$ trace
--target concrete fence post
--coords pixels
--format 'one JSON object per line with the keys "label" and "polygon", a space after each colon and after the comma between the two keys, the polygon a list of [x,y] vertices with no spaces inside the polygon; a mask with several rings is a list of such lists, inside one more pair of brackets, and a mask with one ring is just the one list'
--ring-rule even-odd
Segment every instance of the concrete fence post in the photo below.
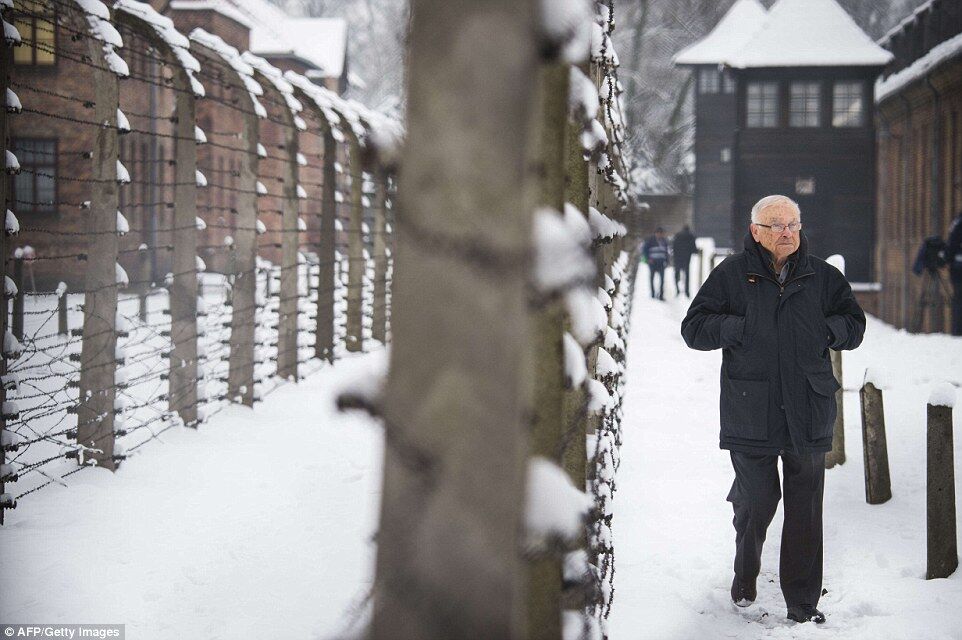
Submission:
{"label": "concrete fence post", "polygon": [[874,377],[867,371],[865,381],[860,391],[866,500],[869,504],[882,504],[892,497],[891,490],[886,438],[882,392],[874,382]]}
{"label": "concrete fence post", "polygon": [[92,151],[90,208],[87,215],[87,231],[90,237],[84,284],[83,321],[79,388],[77,442],[84,450],[77,460],[82,466],[92,460],[100,467],[115,471],[114,449],[115,439],[114,429],[116,352],[117,336],[115,330],[118,291],[116,286],[117,278],[118,237],[116,233],[119,202],[118,170],[119,156],[117,113],[119,106],[118,77],[107,69],[101,41],[89,38],[89,55],[98,64],[92,72],[95,100],[95,121],[108,124],[98,129]]}
{"label": "concrete fence post", "polygon": [[956,393],[955,387],[945,382],[933,391],[927,406],[927,563],[926,579],[946,578],[958,568],[958,557],[953,439],[953,409]]}

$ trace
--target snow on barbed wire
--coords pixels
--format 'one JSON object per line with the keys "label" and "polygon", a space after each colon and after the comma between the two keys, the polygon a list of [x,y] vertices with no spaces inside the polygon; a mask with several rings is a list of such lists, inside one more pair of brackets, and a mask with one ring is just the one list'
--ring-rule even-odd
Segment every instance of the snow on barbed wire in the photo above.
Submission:
{"label": "snow on barbed wire", "polygon": [[610,393],[602,382],[594,378],[590,378],[586,381],[588,392],[588,401],[587,408],[589,412],[596,413],[603,413],[613,408],[614,404],[614,400]]}
{"label": "snow on barbed wire", "polygon": [[597,292],[598,299],[604,307],[606,312],[612,311],[613,303],[611,296],[604,288],[598,287],[598,294]]}
{"label": "snow on barbed wire", "polygon": [[315,105],[322,113],[329,127],[335,128],[341,123],[342,119],[334,107],[334,101],[337,96],[329,90],[314,83],[304,76],[296,73],[290,70],[284,71],[284,77],[288,82],[301,91],[313,101]]}
{"label": "snow on barbed wire", "polygon": [[595,266],[587,247],[577,233],[555,209],[543,207],[535,211],[532,224],[532,239],[534,255],[533,278],[535,287],[542,293],[548,294],[568,289],[588,281],[594,276]]}
{"label": "snow on barbed wire", "polygon": [[11,209],[7,209],[5,217],[5,231],[6,235],[15,235],[19,233],[20,227],[18,219]]}
{"label": "snow on barbed wire", "polygon": [[124,235],[129,232],[129,224],[126,218],[119,209],[117,212],[116,219],[117,235]]}
{"label": "snow on barbed wire", "polygon": [[582,347],[586,347],[601,338],[607,327],[607,315],[601,302],[596,297],[592,295],[587,287],[577,287],[565,293],[565,304],[571,323],[571,333]]}
{"label": "snow on barbed wire", "polygon": [[593,207],[589,207],[588,223],[591,228],[593,236],[596,241],[609,241],[616,237],[624,236],[627,232],[626,228],[623,224],[616,222]]}
{"label": "snow on barbed wire", "polygon": [[336,386],[335,395],[337,408],[342,411],[354,409],[363,410],[373,415],[379,415],[381,410],[384,387],[386,382],[390,357],[390,344],[383,349],[373,352],[368,356],[364,366],[356,368],[341,378]]}
{"label": "snow on barbed wire", "polygon": [[9,88],[6,88],[6,100],[5,107],[8,113],[22,113],[22,104],[15,92]]}
{"label": "snow on barbed wire", "polygon": [[591,31],[594,15],[591,0],[540,0],[541,17],[540,26],[541,52],[543,57],[550,60],[558,59],[571,64],[578,64],[587,60],[591,41]]}
{"label": "snow on barbed wire", "polygon": [[571,66],[569,73],[569,85],[568,104],[570,117],[577,122],[587,124],[597,117],[600,104],[598,98],[598,93],[593,82],[587,77],[581,69],[576,66]]}
{"label": "snow on barbed wire", "polygon": [[17,295],[19,290],[14,280],[9,276],[4,275],[4,294],[6,298],[12,298]]}
{"label": "snow on barbed wire", "polygon": [[585,515],[592,506],[592,500],[587,494],[577,489],[566,472],[555,463],[541,456],[534,456],[528,461],[526,482],[525,525],[528,548],[540,549],[550,545],[552,541],[569,541],[577,539],[583,532]]}
{"label": "snow on barbed wire", "polygon": [[292,118],[303,110],[303,105],[294,95],[294,87],[284,76],[283,72],[265,59],[245,50],[241,55],[241,59],[266,78],[282,96]]}
{"label": "snow on barbed wire", "polygon": [[123,134],[130,133],[131,128],[128,119],[119,107],[116,111],[117,124],[116,129],[117,127],[118,134]]}
{"label": "snow on barbed wire", "polygon": [[581,388],[587,377],[587,367],[585,355],[582,347],[569,332],[564,332],[563,337],[563,341],[566,388],[571,389]]}
{"label": "snow on barbed wire", "polygon": [[588,156],[595,157],[603,153],[609,144],[607,133],[602,125],[597,118],[592,118],[581,133],[581,141],[583,149]]}
{"label": "snow on barbed wire", "polygon": [[103,51],[104,59],[110,71],[120,77],[129,77],[129,69],[125,61],[117,54],[115,50],[123,47],[123,40],[119,33],[110,21],[110,12],[106,5],[98,0],[73,0],[85,15],[88,26],[88,33],[97,40],[103,42]]}
{"label": "snow on barbed wire", "polygon": [[161,40],[168,46],[187,77],[193,94],[197,97],[205,97],[205,90],[203,86],[194,74],[200,72],[200,64],[189,51],[190,41],[176,29],[171,19],[158,13],[150,4],[136,0],[116,0],[113,6],[115,10],[134,16],[147,23]]}
{"label": "snow on barbed wire", "polygon": [[261,118],[267,118],[266,110],[257,98],[263,95],[263,87],[253,78],[254,72],[253,67],[242,59],[239,51],[234,47],[226,43],[219,36],[212,34],[197,26],[189,35],[189,39],[209,49],[214,52],[237,73],[249,95],[255,114]]}

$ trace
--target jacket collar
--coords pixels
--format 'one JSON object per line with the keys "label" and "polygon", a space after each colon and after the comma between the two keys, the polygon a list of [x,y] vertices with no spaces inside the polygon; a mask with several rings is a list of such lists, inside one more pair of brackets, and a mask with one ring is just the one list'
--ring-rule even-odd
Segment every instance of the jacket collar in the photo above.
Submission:
{"label": "jacket collar", "polygon": [[[778,275],[773,272],[771,254],[754,239],[749,231],[744,238],[744,247],[748,262],[749,271],[760,274]],[[807,237],[804,232],[800,232],[800,239],[799,248],[789,256],[790,270],[788,280],[801,275],[814,272],[809,258]]]}

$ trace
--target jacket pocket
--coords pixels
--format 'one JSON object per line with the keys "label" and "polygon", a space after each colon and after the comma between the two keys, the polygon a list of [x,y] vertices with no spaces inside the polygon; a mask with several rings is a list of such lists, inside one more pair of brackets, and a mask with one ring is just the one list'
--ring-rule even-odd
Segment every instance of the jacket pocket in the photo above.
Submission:
{"label": "jacket pocket", "polygon": [[808,398],[811,417],[809,422],[811,437],[814,440],[832,436],[834,423],[836,418],[837,408],[835,393],[841,386],[838,382],[833,372],[831,370],[815,373],[806,373],[808,384]]}
{"label": "jacket pocket", "polygon": [[755,440],[768,440],[769,381],[739,380],[725,377],[725,388],[722,394],[721,419],[722,433],[737,438]]}

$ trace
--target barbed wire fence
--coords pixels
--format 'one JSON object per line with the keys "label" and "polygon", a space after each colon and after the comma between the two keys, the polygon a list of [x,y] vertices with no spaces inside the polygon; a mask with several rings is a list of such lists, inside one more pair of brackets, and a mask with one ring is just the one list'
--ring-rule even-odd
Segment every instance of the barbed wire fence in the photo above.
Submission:
{"label": "barbed wire fence", "polygon": [[[371,137],[377,127],[382,150],[399,139],[400,125],[248,53],[241,54],[218,37],[198,29],[186,36],[144,3],[121,0],[110,9],[95,0],[46,0],[4,4],[3,137],[7,151],[2,196],[7,208],[3,246],[6,311],[4,319],[1,505],[6,511],[34,493],[94,465],[112,469],[174,426],[196,427],[232,401],[253,405],[284,381],[295,381],[351,351],[368,350],[390,338],[393,169],[380,164]],[[62,86],[12,61],[16,47],[29,47],[56,58],[60,70],[85,80]],[[347,316],[366,325],[348,336]],[[53,146],[32,142],[55,135]],[[364,249],[335,251],[335,244]]]}

